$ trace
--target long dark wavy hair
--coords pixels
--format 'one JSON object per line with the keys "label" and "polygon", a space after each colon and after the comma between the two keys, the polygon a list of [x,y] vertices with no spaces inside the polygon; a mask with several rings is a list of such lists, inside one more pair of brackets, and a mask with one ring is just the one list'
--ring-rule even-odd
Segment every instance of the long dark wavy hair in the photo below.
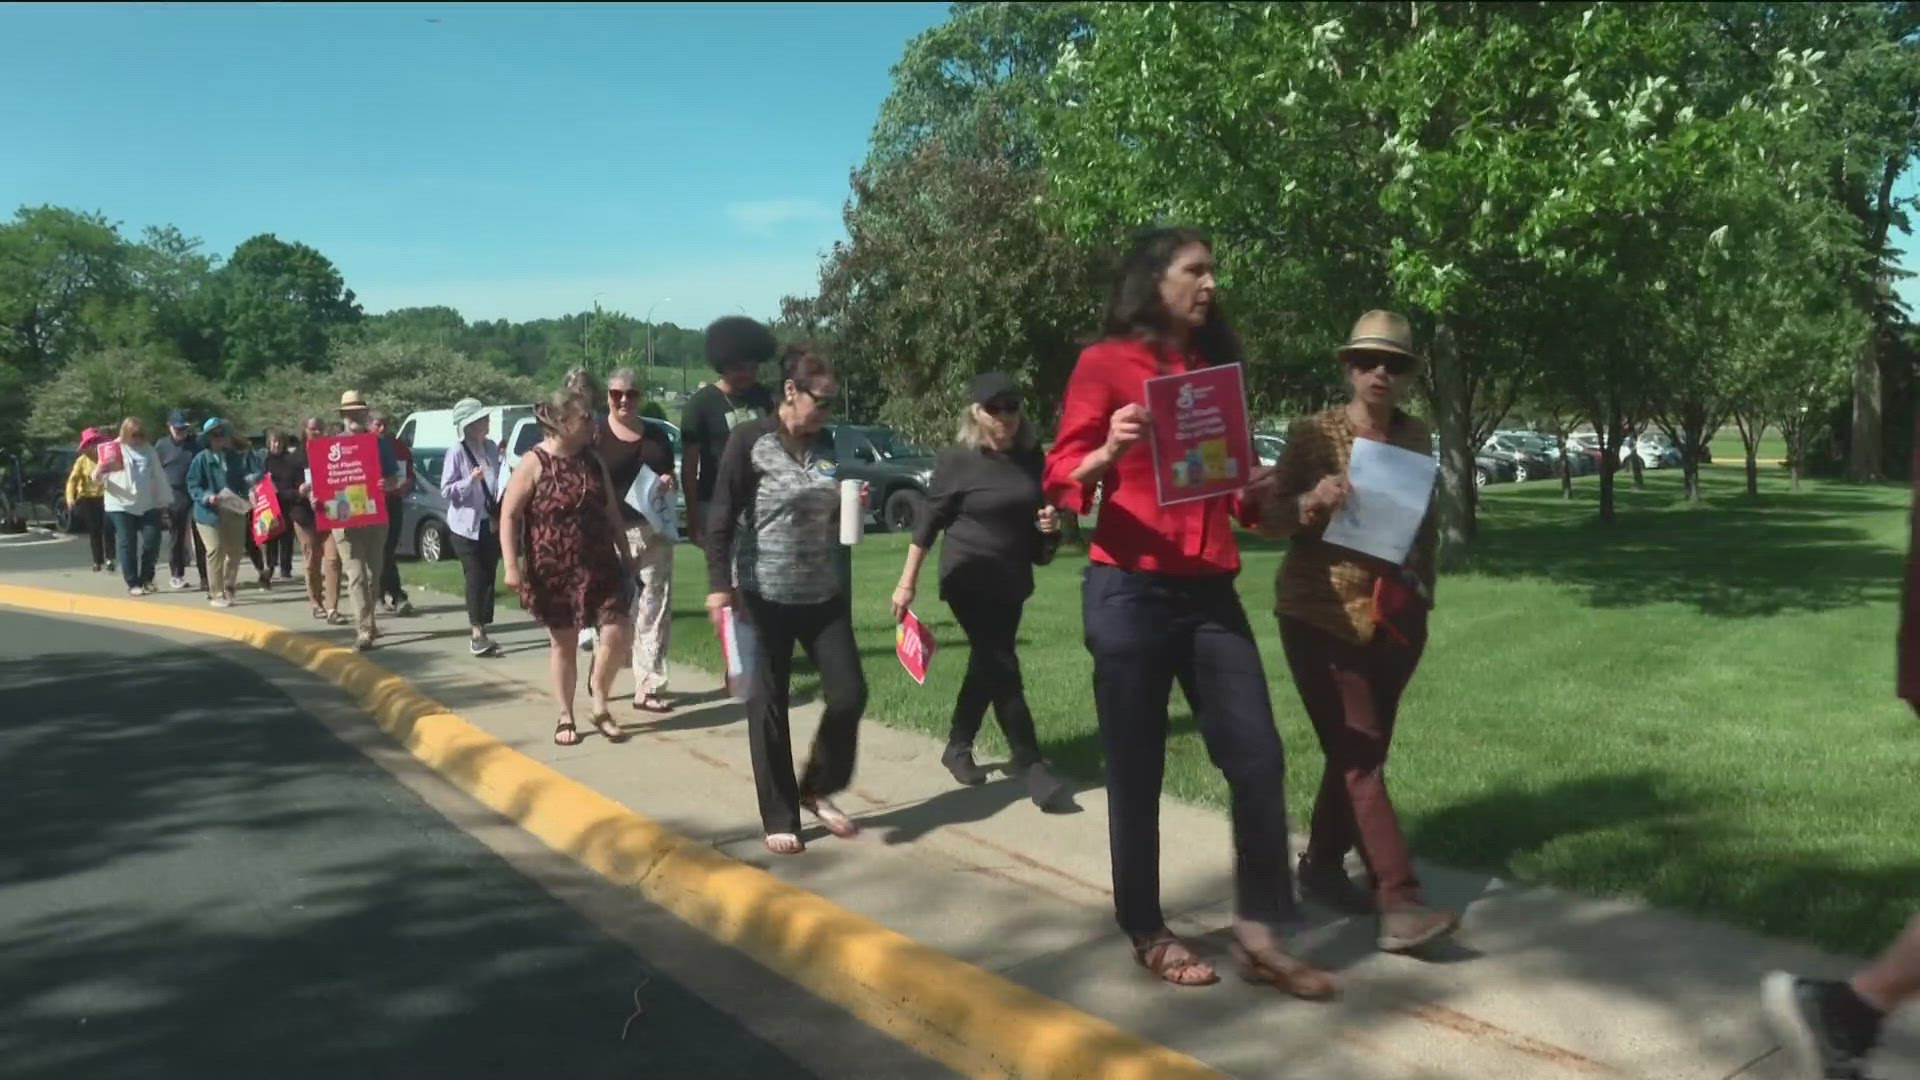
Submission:
{"label": "long dark wavy hair", "polygon": [[[1178,251],[1194,243],[1213,249],[1210,238],[1199,230],[1186,227],[1162,227],[1139,234],[1124,259],[1106,311],[1103,332],[1106,337],[1145,340],[1164,356],[1178,336],[1161,296],[1160,284]],[[1216,293],[1204,324],[1193,331],[1189,345],[1202,364],[1213,365],[1237,363],[1243,359],[1242,348]]]}

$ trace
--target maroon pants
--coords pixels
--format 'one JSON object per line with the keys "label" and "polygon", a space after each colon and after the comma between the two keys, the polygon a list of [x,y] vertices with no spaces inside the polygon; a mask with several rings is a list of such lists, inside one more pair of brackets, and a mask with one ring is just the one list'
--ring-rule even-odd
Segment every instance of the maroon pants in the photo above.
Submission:
{"label": "maroon pants", "polygon": [[1426,640],[1425,616],[1421,614],[1402,619],[1406,643],[1397,642],[1383,629],[1366,645],[1353,643],[1291,616],[1280,618],[1281,639],[1291,673],[1326,759],[1313,817],[1307,856],[1316,865],[1337,866],[1356,845],[1373,881],[1378,904],[1383,910],[1420,903],[1420,895],[1407,844],[1385,784],[1385,769],[1400,697],[1418,665]]}

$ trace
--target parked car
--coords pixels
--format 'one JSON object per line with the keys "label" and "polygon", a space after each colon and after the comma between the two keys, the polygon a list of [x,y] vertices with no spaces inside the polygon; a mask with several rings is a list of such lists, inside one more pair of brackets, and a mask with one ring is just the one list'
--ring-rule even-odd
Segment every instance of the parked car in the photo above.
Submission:
{"label": "parked car", "polygon": [[1563,446],[1562,440],[1550,434],[1531,431],[1506,431],[1495,433],[1497,437],[1506,439],[1520,447],[1533,450],[1549,462],[1552,477],[1560,476],[1562,457],[1569,460],[1569,470],[1573,476],[1586,476],[1598,470],[1597,455],[1590,455],[1573,446],[1569,439]]}
{"label": "parked car", "polygon": [[[523,455],[538,445],[542,438],[542,432],[536,419],[530,415],[517,421],[508,436],[501,441],[502,458],[496,491],[503,494],[514,468]],[[680,428],[670,422],[650,417],[641,417],[642,421],[648,426],[665,434],[670,445],[674,461],[678,463],[681,458]],[[676,490],[675,511],[676,525],[683,537],[685,534],[685,494]],[[437,467],[431,474],[431,481],[437,489],[439,472]],[[416,448],[416,472],[424,476],[418,464],[420,450]],[[441,509],[441,519],[444,523],[444,504]]]}
{"label": "parked car", "polygon": [[71,446],[53,446],[28,451],[19,456],[18,481],[10,492],[15,505],[14,511],[30,522],[52,522],[60,532],[71,532],[73,527],[70,511],[65,500],[65,482],[79,451]]}
{"label": "parked car", "polygon": [[448,504],[438,485],[447,450],[442,448],[414,449],[416,483],[403,499],[399,522],[392,524],[400,530],[395,549],[397,555],[416,557],[425,562],[435,562],[454,557],[447,520]]}
{"label": "parked car", "polygon": [[[1514,482],[1517,475],[1513,462],[1505,458],[1478,450],[1475,455],[1474,480],[1476,488],[1483,488],[1491,484]],[[1440,458],[1440,441],[1437,432],[1431,438],[1431,453],[1437,462]]]}
{"label": "parked car", "polygon": [[1644,468],[1651,469],[1678,467],[1681,463],[1678,449],[1663,435],[1658,433],[1644,433],[1638,436],[1629,436],[1620,447],[1619,460],[1624,464],[1629,463],[1632,457],[1638,455]]}
{"label": "parked car", "polygon": [[869,504],[882,531],[911,532],[926,508],[927,492],[935,460],[933,452],[903,442],[892,428],[881,425],[831,425],[839,478],[861,480],[869,485]]}
{"label": "parked car", "polygon": [[1512,463],[1515,482],[1525,482],[1554,475],[1554,462],[1547,457],[1543,451],[1530,444],[1508,436],[1494,435],[1484,442],[1480,452]]}

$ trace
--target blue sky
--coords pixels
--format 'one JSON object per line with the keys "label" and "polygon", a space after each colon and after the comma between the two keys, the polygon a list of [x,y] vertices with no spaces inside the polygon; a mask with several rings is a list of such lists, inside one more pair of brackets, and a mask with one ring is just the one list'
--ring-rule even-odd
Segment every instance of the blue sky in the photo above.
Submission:
{"label": "blue sky", "polygon": [[603,305],[641,315],[658,300],[656,318],[695,326],[732,311],[771,316],[783,294],[811,292],[818,256],[844,233],[838,216],[896,62],[910,37],[944,20],[942,4],[666,4],[645,6],[279,5],[6,6],[0,18],[0,210],[44,202],[104,212],[134,234],[147,224],[172,223],[222,254],[259,231],[310,244],[334,260],[368,311],[446,303],[471,318],[536,318]]}
{"label": "blue sky", "polygon": [[[444,303],[476,318],[527,319],[603,306],[693,326],[734,311],[770,317],[783,294],[811,292],[819,255],[839,237],[849,170],[860,160],[893,66],[908,39],[945,19],[946,4],[872,4],[444,5],[6,5],[0,20],[0,213],[39,202],[102,211],[135,234],[147,224],[173,223],[221,255],[259,231],[311,244],[334,260],[368,311]],[[1920,282],[1901,289],[1920,310]]]}

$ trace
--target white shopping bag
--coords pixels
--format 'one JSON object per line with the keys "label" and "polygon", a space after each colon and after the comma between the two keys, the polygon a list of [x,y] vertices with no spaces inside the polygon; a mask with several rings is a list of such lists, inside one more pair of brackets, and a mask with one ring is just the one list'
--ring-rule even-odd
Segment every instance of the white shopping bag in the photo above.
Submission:
{"label": "white shopping bag", "polygon": [[729,692],[736,702],[746,703],[756,667],[759,662],[759,645],[756,632],[749,621],[741,617],[734,608],[722,610],[722,623],[720,635]]}

